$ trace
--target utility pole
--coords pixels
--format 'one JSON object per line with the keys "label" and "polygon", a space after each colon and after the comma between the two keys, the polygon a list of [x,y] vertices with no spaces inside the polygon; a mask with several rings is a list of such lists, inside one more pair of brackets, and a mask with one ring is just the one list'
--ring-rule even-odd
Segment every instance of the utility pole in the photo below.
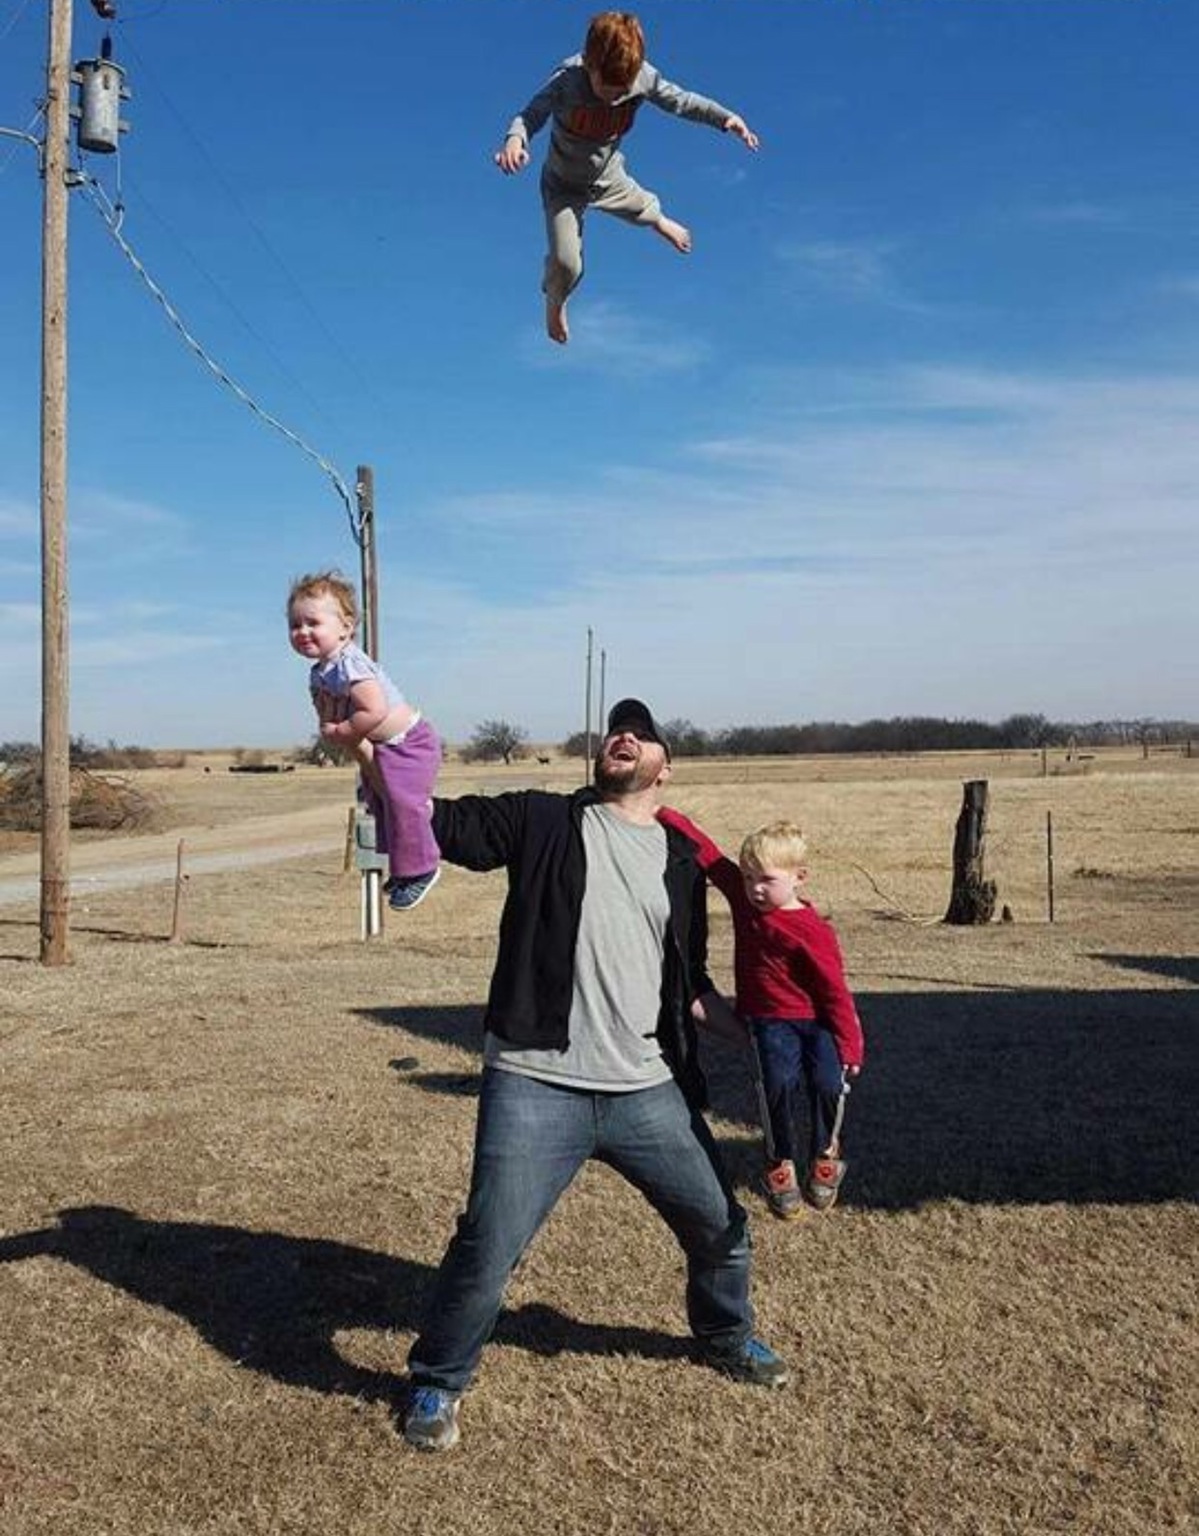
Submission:
{"label": "utility pole", "polygon": [[72,0],[50,0],[43,185],[41,466],[40,479],[42,584],[42,782],[40,955],[43,965],[64,965],[68,960],[70,826],[69,646],[66,525],[67,481],[67,236],[71,66]]}
{"label": "utility pole", "polygon": [[586,757],[585,784],[591,784],[592,764],[592,691],[593,659],[593,629],[589,625],[587,632],[586,670],[585,693],[585,747]]}
{"label": "utility pole", "polygon": [[[376,661],[379,654],[378,582],[373,468],[359,464],[356,473],[356,498],[358,511],[363,649]],[[383,875],[386,858],[378,853],[375,842],[375,823],[363,805],[361,793],[353,811],[356,859],[361,875],[361,935],[363,940],[381,936],[383,929]]]}
{"label": "utility pole", "polygon": [[363,648],[373,659],[379,660],[378,588],[374,508],[374,489],[373,468],[359,465],[356,474],[356,495],[359,516],[363,623]]}

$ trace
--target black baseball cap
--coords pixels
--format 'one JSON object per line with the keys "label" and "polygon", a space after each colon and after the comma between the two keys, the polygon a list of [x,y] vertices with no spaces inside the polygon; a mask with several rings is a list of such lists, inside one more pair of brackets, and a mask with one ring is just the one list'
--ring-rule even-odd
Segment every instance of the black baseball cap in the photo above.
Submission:
{"label": "black baseball cap", "polygon": [[671,756],[670,744],[658,727],[647,705],[638,699],[628,698],[617,702],[609,712],[607,730],[608,735],[624,731],[631,732],[639,738],[655,742],[664,749],[668,760]]}

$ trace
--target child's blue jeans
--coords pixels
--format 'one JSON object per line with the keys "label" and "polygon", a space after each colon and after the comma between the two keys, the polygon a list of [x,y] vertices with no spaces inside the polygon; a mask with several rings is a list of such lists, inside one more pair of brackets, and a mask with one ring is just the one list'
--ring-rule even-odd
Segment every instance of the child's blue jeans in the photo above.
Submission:
{"label": "child's blue jeans", "polygon": [[[843,1074],[832,1033],[817,1020],[751,1019],[750,1025],[759,1067],[759,1089],[767,1156],[771,1161],[788,1160],[804,1165],[829,1152],[836,1130],[836,1119],[843,1089]],[[800,1154],[798,1126],[805,1106],[808,1113],[809,1135],[806,1161]]]}

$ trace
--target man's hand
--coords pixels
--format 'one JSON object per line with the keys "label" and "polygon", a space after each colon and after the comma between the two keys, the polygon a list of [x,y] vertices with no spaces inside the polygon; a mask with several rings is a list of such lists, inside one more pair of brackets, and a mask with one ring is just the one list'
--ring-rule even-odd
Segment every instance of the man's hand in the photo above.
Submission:
{"label": "man's hand", "polygon": [[714,991],[709,991],[695,999],[691,1006],[692,1018],[711,1034],[735,1048],[743,1050],[748,1049],[750,1042],[749,1031],[744,1022],[724,998]]}
{"label": "man's hand", "polygon": [[734,114],[727,119],[724,125],[724,130],[735,135],[752,151],[756,151],[759,146],[758,136],[753,132],[739,115]]}
{"label": "man's hand", "polygon": [[517,173],[529,163],[530,156],[524,140],[516,135],[511,135],[505,141],[500,151],[495,154],[494,161],[504,174],[509,175]]}

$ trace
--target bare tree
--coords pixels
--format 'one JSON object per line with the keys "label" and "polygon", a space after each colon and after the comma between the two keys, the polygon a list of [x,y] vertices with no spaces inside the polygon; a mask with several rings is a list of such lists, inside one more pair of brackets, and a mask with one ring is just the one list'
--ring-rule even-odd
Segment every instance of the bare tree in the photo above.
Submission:
{"label": "bare tree", "polygon": [[501,757],[506,765],[524,756],[528,733],[526,729],[503,720],[487,720],[476,726],[467,745],[461,753],[464,762],[491,761]]}

